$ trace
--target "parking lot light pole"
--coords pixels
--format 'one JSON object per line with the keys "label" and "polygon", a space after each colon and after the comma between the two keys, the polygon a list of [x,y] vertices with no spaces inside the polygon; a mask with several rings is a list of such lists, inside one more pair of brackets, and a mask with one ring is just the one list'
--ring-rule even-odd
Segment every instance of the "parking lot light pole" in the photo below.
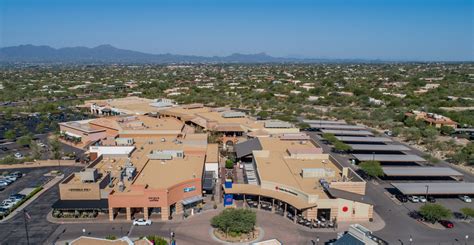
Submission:
{"label": "parking lot light pole", "polygon": [[317,236],[316,241],[316,245],[319,245],[319,236]]}
{"label": "parking lot light pole", "polygon": [[410,236],[409,240],[410,244],[411,245],[412,245],[413,239],[411,235]]}
{"label": "parking lot light pole", "polygon": [[466,235],[465,238],[465,242],[466,240],[465,245],[469,244],[468,243],[469,235]]}
{"label": "parking lot light pole", "polygon": [[428,199],[428,197],[429,185],[425,185],[426,189],[426,199]]}

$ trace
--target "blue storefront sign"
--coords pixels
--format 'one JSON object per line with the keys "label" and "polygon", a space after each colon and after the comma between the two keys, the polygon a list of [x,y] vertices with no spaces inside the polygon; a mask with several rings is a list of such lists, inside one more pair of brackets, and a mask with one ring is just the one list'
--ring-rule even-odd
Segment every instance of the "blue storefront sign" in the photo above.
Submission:
{"label": "blue storefront sign", "polygon": [[226,181],[225,184],[225,188],[227,189],[232,188],[232,181]]}
{"label": "blue storefront sign", "polygon": [[233,204],[233,194],[225,194],[224,199],[224,206],[228,206]]}

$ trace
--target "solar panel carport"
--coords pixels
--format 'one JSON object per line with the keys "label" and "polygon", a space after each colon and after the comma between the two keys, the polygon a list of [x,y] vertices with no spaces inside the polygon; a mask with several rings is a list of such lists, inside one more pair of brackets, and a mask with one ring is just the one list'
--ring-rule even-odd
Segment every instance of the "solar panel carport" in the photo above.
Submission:
{"label": "solar panel carport", "polygon": [[361,136],[371,136],[374,134],[370,132],[365,130],[356,131],[352,130],[339,130],[325,129],[321,129],[322,134],[323,133],[327,133],[337,135],[344,135]]}
{"label": "solar panel carport", "polygon": [[431,177],[445,176],[456,177],[463,176],[463,174],[451,168],[445,167],[382,167],[383,171],[386,176],[401,176],[414,177],[418,177],[433,176]]}
{"label": "solar panel carport", "polygon": [[304,123],[311,124],[322,124],[329,125],[327,124],[338,125],[344,125],[348,124],[346,122],[342,120],[338,121],[324,120],[303,120]]}
{"label": "solar panel carport", "polygon": [[419,182],[415,183],[390,183],[397,189],[402,193],[406,195],[422,195],[426,194],[433,195],[458,195],[462,194],[467,195],[474,194],[474,183],[462,182],[437,183],[428,182]]}
{"label": "solar panel carport", "polygon": [[361,144],[349,144],[350,147],[355,151],[406,151],[411,150],[407,147],[402,145],[379,145]]}
{"label": "solar panel carport", "polygon": [[362,130],[367,129],[363,126],[354,125],[350,125],[340,124],[342,125],[334,124],[311,124],[313,123],[309,124],[311,128],[320,129],[330,129],[349,130]]}
{"label": "solar panel carport", "polygon": [[354,157],[359,161],[369,161],[390,162],[421,162],[426,161],[425,159],[419,156],[415,155],[403,155],[383,154],[353,154]]}
{"label": "solar panel carport", "polygon": [[363,137],[345,136],[336,136],[337,139],[344,142],[362,142],[366,143],[375,142],[391,142],[393,141],[389,138],[381,137]]}

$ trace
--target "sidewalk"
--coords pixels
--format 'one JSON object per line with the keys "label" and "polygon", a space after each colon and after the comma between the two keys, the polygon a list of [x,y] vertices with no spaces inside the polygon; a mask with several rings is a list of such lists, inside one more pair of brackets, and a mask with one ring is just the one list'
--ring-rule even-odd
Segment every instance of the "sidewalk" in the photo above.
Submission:
{"label": "sidewalk", "polygon": [[42,186],[43,188],[42,190],[37,193],[32,197],[26,201],[20,206],[12,212],[6,217],[4,219],[0,220],[0,223],[3,223],[9,220],[19,213],[26,207],[31,203],[34,201],[45,192],[58,183],[64,178],[64,175],[61,175],[54,178]]}

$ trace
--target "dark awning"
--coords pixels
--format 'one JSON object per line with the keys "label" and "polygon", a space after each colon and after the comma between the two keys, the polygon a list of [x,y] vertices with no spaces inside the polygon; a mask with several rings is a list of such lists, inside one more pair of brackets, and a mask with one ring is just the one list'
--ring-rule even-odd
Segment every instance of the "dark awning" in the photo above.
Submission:
{"label": "dark awning", "polygon": [[52,206],[53,209],[107,209],[108,207],[108,200],[106,199],[102,199],[100,200],[59,200],[55,202]]}
{"label": "dark awning", "polygon": [[247,156],[253,153],[252,152],[252,151],[257,150],[262,150],[262,147],[257,137],[254,139],[248,140],[241,143],[236,144],[234,147],[234,150],[235,148],[237,158],[239,158]]}
{"label": "dark awning", "polygon": [[333,197],[336,198],[340,198],[368,204],[374,205],[374,202],[366,195],[362,195],[350,192],[332,188],[326,188],[327,192]]}

